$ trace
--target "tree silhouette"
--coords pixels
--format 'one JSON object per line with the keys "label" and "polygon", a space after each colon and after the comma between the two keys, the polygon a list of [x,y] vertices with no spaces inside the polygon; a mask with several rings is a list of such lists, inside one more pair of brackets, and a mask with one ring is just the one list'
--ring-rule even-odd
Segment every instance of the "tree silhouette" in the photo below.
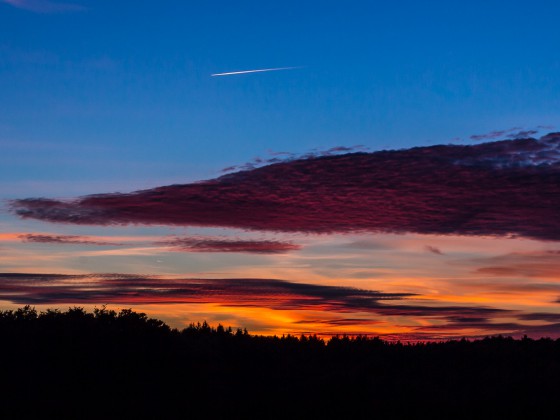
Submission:
{"label": "tree silhouette", "polygon": [[0,348],[2,380],[0,384],[0,414],[4,418],[50,417],[109,417],[174,418],[370,418],[378,417],[409,418],[422,413],[444,413],[450,418],[547,418],[549,410],[556,410],[557,395],[560,391],[560,340],[503,337],[499,336],[475,340],[417,343],[390,343],[375,337],[336,336],[328,340],[315,336],[252,336],[245,329],[194,323],[180,331],[142,313],[126,309],[116,311],[102,307],[89,312],[78,306],[66,310],[50,309],[40,312],[29,305],[15,310],[0,311]]}

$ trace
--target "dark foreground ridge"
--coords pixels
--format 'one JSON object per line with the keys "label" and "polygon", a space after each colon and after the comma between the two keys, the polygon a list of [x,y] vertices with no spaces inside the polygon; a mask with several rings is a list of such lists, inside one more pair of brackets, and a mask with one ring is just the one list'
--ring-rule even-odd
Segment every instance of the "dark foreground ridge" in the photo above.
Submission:
{"label": "dark foreground ridge", "polygon": [[241,330],[197,324],[180,331],[170,328],[163,322],[130,310],[114,311],[101,308],[89,313],[80,308],[40,312],[28,306],[14,311],[0,311],[1,369],[0,418],[167,418],[259,418],[342,418],[557,418],[560,386],[560,340],[494,337],[481,340],[407,344],[385,342],[379,338],[335,337],[327,342],[317,337],[273,337],[253,336]]}

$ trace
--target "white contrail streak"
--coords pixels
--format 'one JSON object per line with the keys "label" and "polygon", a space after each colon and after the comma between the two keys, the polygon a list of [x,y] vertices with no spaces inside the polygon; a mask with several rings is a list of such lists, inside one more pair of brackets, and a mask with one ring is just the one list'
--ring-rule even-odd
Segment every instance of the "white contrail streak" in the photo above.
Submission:
{"label": "white contrail streak", "polygon": [[252,73],[253,73],[275,71],[297,69],[301,67],[282,67],[280,68],[274,68],[262,69],[248,70],[242,71],[230,72],[211,74],[211,77],[218,76],[225,76]]}

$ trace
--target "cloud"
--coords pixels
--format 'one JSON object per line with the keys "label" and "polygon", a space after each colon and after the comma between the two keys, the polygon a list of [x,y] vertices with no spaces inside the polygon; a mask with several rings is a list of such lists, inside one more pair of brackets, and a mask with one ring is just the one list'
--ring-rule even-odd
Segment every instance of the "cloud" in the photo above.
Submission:
{"label": "cloud", "polygon": [[517,131],[522,130],[522,127],[514,127],[509,129],[503,130],[497,130],[482,134],[478,134],[472,135],[471,134],[470,139],[476,141],[491,140],[495,140],[501,138],[502,138],[507,134],[512,132],[513,131]]}
{"label": "cloud", "polygon": [[157,245],[165,245],[170,247],[174,250],[189,252],[218,252],[241,253],[272,254],[278,254],[301,249],[301,246],[287,242],[268,240],[247,240],[220,238],[188,237],[178,237],[167,240],[156,242]]}
{"label": "cloud", "polygon": [[543,130],[551,130],[555,128],[553,126],[545,125],[539,125],[534,128],[530,129],[525,129],[522,127],[513,127],[509,129],[501,130],[496,130],[483,134],[479,134],[471,135],[469,139],[476,141],[492,140],[501,139],[524,139],[529,138],[534,136]]}
{"label": "cloud", "polygon": [[[448,336],[455,336],[459,333],[463,336],[470,336],[473,338],[481,338],[485,336],[498,334],[506,334],[518,338],[525,335],[538,338],[547,337],[560,338],[560,323],[546,323],[545,319],[545,323],[538,325],[524,324],[520,322],[475,322],[469,321],[465,323],[460,322],[450,323],[443,328],[437,325],[423,326],[416,329],[417,333],[421,334],[419,339],[424,340],[428,339],[433,340],[434,338],[433,333],[439,333],[441,338],[445,337],[444,333]],[[467,333],[473,329],[477,329],[480,331],[487,331],[486,333],[474,335]],[[466,334],[460,332],[466,332]]]}
{"label": "cloud", "polygon": [[428,251],[434,254],[441,255],[443,255],[443,252],[438,248],[433,246],[427,245],[426,244],[425,249]]}
{"label": "cloud", "polygon": [[26,242],[42,243],[63,244],[95,245],[100,246],[120,246],[124,244],[114,242],[98,241],[92,240],[87,237],[71,235],[61,235],[39,234],[21,234],[17,236],[23,241]]}
{"label": "cloud", "polygon": [[[430,335],[430,334],[444,331],[449,334],[472,331],[473,329],[481,331],[486,331],[486,335],[502,334],[505,333],[514,337],[521,337],[525,335],[541,338],[542,337],[551,337],[560,338],[560,313],[532,312],[534,313],[517,313],[508,321],[500,321],[499,318],[493,319],[486,317],[467,316],[447,317],[447,323],[444,329],[437,325],[422,325],[415,330],[418,333]],[[481,335],[474,336],[483,337],[484,333]]]}
{"label": "cloud", "polygon": [[521,130],[507,135],[507,138],[514,139],[519,139],[528,138],[533,136],[539,132],[538,130]]}
{"label": "cloud", "polygon": [[380,324],[381,322],[377,320],[370,319],[356,318],[343,318],[341,319],[307,319],[296,321],[294,323],[301,324],[323,324],[333,326],[344,326],[367,325],[371,325]]}
{"label": "cloud", "polygon": [[63,3],[45,0],[0,0],[1,1],[14,7],[26,10],[37,13],[56,13],[78,11],[83,11],[87,9],[85,7],[77,4]]}
{"label": "cloud", "polygon": [[167,278],[163,277],[122,274],[102,274],[80,275],[0,273],[0,300],[6,300],[21,304],[59,304],[76,302],[133,304],[164,303],[189,303],[212,302],[232,306],[261,306],[283,309],[327,308],[340,311],[357,310],[369,311],[379,307],[384,300],[399,300],[412,295],[408,293],[384,293],[347,287],[339,287],[290,282],[282,280],[249,278],[245,279],[234,278],[220,279]]}
{"label": "cloud", "polygon": [[542,312],[525,312],[472,305],[468,306],[448,305],[423,299],[415,300],[418,296],[410,293],[387,293],[350,287],[341,287],[304,283],[296,283],[284,280],[253,278],[227,278],[209,279],[138,275],[132,274],[81,274],[77,275],[49,274],[0,273],[0,299],[14,304],[55,305],[113,304],[117,305],[160,304],[205,304],[216,305],[235,310],[259,308],[292,311],[310,311],[294,317],[292,323],[322,325],[320,333],[326,333],[330,327],[345,326],[383,326],[390,322],[393,326],[406,326],[409,338],[416,335],[421,339],[434,339],[439,337],[463,335],[467,336],[502,333],[522,335],[560,335],[560,313]]}
{"label": "cloud", "polygon": [[496,277],[540,278],[544,278],[557,279],[560,272],[560,252],[555,250],[549,250],[547,251],[524,252],[510,253],[505,255],[487,258],[474,259],[472,262],[482,266],[476,269],[476,273]]}
{"label": "cloud", "polygon": [[294,153],[269,151],[269,155],[273,157],[256,157],[244,164],[229,166],[221,170],[222,173],[236,171],[246,171],[255,169],[262,166],[277,163],[288,162],[300,159],[308,159],[317,157],[332,156],[345,153],[356,152],[364,152],[370,149],[362,145],[355,145],[353,146],[336,146],[325,150],[315,149],[300,155]]}
{"label": "cloud", "polygon": [[521,139],[471,145],[444,145],[401,150],[314,157],[278,163],[251,170],[228,174],[216,179],[189,184],[167,186],[125,194],[97,194],[69,201],[40,198],[12,200],[11,209],[21,217],[61,223],[102,225],[141,224],[224,227],[258,230],[315,233],[349,233],[354,232],[435,234],[517,236],[548,240],[560,240],[560,133],[552,133],[539,139]]}
{"label": "cloud", "polygon": [[47,283],[57,281],[62,281],[67,280],[88,278],[88,275],[75,275],[55,274],[15,273],[0,273],[0,281],[5,282],[8,286],[12,283],[16,283],[19,281],[23,281],[27,284],[40,283]]}
{"label": "cloud", "polygon": [[539,321],[544,320],[557,323],[560,323],[560,314],[558,313],[553,313],[540,312],[536,313],[532,313],[520,315],[519,318],[525,320],[533,321],[535,320]]}
{"label": "cloud", "polygon": [[227,306],[261,307],[286,310],[311,310],[330,311],[342,313],[359,312],[390,316],[421,316],[449,318],[466,317],[487,318],[507,311],[483,307],[457,306],[437,306],[385,303],[391,301],[399,301],[416,295],[409,293],[386,293],[349,287],[342,287],[290,282],[285,280],[250,278],[205,279],[187,278],[171,278],[124,274],[101,274],[77,275],[0,273],[0,299],[19,304],[115,304],[130,305],[134,304],[211,303]]}

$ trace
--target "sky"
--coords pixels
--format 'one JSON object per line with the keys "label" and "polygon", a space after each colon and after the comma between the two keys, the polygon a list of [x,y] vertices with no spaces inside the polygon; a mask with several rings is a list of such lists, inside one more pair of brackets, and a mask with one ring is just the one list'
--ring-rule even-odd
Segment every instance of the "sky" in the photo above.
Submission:
{"label": "sky", "polygon": [[102,306],[140,310],[180,328],[199,321],[245,328],[256,334],[366,334],[401,340],[433,340],[493,334],[560,337],[560,213],[560,59],[555,52],[560,39],[556,23],[560,5],[554,1],[402,1],[164,2],[78,1],[0,0],[0,310],[31,304],[39,309]]}

